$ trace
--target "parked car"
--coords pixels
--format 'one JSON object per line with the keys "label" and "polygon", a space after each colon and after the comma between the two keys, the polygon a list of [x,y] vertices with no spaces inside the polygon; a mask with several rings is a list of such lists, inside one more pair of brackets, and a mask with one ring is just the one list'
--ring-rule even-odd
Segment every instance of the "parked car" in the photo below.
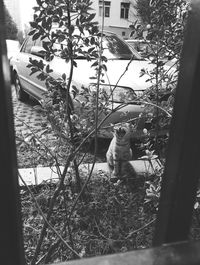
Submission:
{"label": "parked car", "polygon": [[[137,95],[141,95],[148,86],[148,84],[145,77],[140,77],[140,72],[142,68],[147,68],[152,69],[153,66],[146,60],[142,58],[136,50],[130,49],[128,45],[120,38],[116,34],[108,32],[104,32],[103,44],[104,50],[104,54],[108,60],[106,64],[107,68],[107,72],[105,76],[105,83],[101,85],[104,89],[108,90],[117,85],[113,97],[112,105],[119,105],[119,99],[124,95],[128,95],[128,97],[133,98]],[[36,60],[42,60],[46,64],[50,64],[50,68],[54,70],[53,74],[56,78],[60,76],[64,73],[68,74],[70,70],[70,64],[56,55],[51,62],[45,60],[41,40],[33,40],[30,36],[25,39],[19,52],[12,60],[14,79],[15,77],[15,87],[18,100],[26,100],[28,94],[29,95],[39,101],[43,100],[44,92],[47,91],[45,84],[45,82],[38,79],[35,74],[30,75],[31,69],[26,67],[29,63],[29,58]],[[94,67],[90,67],[93,62],[87,60],[82,56],[76,58],[77,67],[74,68],[73,79],[72,84],[78,87],[91,85],[91,81],[90,77],[95,75]],[[103,123],[103,127],[107,126],[111,123],[117,123],[138,117],[144,109],[144,105],[134,104],[130,104],[111,114],[109,118]],[[108,134],[108,130],[101,130],[100,137],[111,137],[110,131]],[[138,134],[143,129],[144,125],[141,121],[138,126],[139,126]],[[130,64],[129,63],[131,58],[133,58]]]}
{"label": "parked car", "polygon": [[149,41],[141,39],[127,39],[125,40],[127,44],[128,42],[128,45],[132,46],[130,47],[136,50],[141,54],[148,53],[149,53],[153,50],[151,50],[151,46],[149,45],[150,43]]}
{"label": "parked car", "polygon": [[20,44],[18,40],[16,40],[6,39],[7,52],[7,56],[9,60],[18,52],[19,52],[20,48]]}
{"label": "parked car", "polygon": [[6,39],[7,52],[7,56],[9,61],[10,67],[11,76],[11,80],[12,82],[14,81],[12,73],[13,73],[12,65],[11,63],[11,59],[14,55],[20,51],[20,44],[18,40],[16,40]]}
{"label": "parked car", "polygon": [[[141,39],[127,39],[125,40],[126,42],[132,48],[130,49],[136,50],[142,57],[151,59],[151,58],[154,53],[155,56],[156,52],[156,48],[157,49],[156,45],[153,45],[149,40]],[[169,51],[164,50],[163,54],[164,56],[163,60],[165,61],[166,65],[167,66],[172,67],[176,64],[177,60],[177,57],[173,56],[172,57],[173,52],[168,50]]]}

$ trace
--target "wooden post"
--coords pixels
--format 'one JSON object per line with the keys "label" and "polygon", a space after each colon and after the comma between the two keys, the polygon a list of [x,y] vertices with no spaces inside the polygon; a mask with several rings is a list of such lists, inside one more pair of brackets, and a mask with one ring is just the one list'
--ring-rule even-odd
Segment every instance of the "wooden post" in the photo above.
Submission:
{"label": "wooden post", "polygon": [[20,208],[19,191],[17,171],[17,166],[15,142],[13,119],[13,112],[11,98],[11,90],[9,66],[6,52],[4,14],[3,1],[0,0],[0,177],[1,181],[0,186],[0,210],[1,214],[0,221],[0,263],[6,265],[21,265],[25,264],[22,237],[22,223],[20,217]]}
{"label": "wooden post", "polygon": [[172,242],[188,240],[188,238],[197,188],[200,171],[200,83],[200,0],[192,0],[185,35],[180,68],[178,84],[176,90],[174,111],[172,121],[166,162],[166,166],[162,183],[161,194],[156,226],[154,240],[154,246]]}

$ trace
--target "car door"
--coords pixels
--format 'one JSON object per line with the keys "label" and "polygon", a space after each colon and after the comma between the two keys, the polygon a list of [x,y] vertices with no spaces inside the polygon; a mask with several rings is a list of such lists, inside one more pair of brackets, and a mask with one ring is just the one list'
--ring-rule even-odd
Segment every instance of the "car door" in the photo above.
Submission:
{"label": "car door", "polygon": [[18,56],[15,61],[18,76],[19,76],[20,83],[24,90],[29,94],[38,100],[42,100],[43,94],[46,90],[45,83],[44,81],[40,81],[37,77],[37,74],[32,74],[31,76],[31,69],[26,66],[30,63],[29,62],[30,58],[34,60],[43,60],[45,64],[46,63],[44,59],[31,53],[31,49],[37,44],[39,44],[32,40],[32,37],[28,37],[24,43]]}

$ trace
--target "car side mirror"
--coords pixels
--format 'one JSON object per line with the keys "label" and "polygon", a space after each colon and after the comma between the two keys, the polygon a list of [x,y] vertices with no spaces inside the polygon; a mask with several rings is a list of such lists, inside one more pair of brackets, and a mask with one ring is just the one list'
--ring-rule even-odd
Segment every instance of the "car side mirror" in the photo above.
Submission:
{"label": "car side mirror", "polygon": [[33,46],[31,49],[30,53],[39,57],[43,58],[44,59],[46,55],[46,53],[45,49],[40,46]]}

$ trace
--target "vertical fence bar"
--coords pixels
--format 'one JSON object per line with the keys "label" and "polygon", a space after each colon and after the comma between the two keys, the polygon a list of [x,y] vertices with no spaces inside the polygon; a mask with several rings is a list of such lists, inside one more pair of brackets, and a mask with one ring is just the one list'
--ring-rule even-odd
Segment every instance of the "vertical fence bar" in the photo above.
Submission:
{"label": "vertical fence bar", "polygon": [[178,84],[176,90],[175,102],[170,134],[165,170],[162,183],[161,194],[153,245],[156,246],[166,243],[187,240],[189,232],[195,199],[198,181],[200,174],[200,86],[200,0],[192,0],[187,23],[181,61]]}
{"label": "vertical fence bar", "polygon": [[0,0],[0,182],[0,210],[1,214],[0,221],[0,263],[6,265],[21,265],[25,264],[23,247],[22,232],[22,223],[20,217],[20,206],[17,170],[16,152],[13,121],[13,112],[11,98],[11,90],[9,66],[6,54],[5,31],[3,1]]}

